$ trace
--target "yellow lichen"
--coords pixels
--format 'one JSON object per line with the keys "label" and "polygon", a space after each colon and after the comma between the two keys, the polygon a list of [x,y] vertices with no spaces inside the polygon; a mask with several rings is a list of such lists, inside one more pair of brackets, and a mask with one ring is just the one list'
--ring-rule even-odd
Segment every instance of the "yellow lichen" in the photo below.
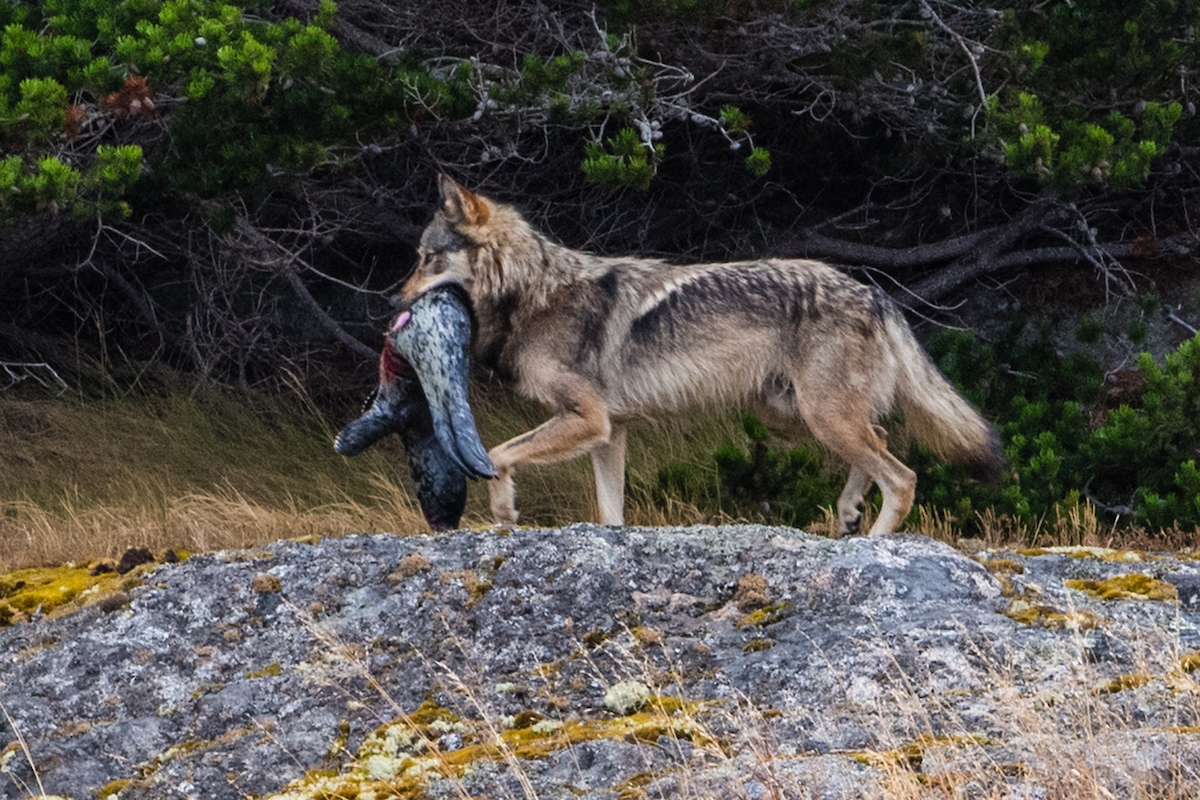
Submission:
{"label": "yellow lichen", "polygon": [[1104,620],[1086,609],[1072,612],[1063,612],[1052,606],[1040,604],[1032,604],[1022,599],[1014,599],[1003,613],[1014,621],[1029,625],[1037,625],[1054,630],[1066,628],[1072,630],[1088,630],[1097,628],[1105,624]]}
{"label": "yellow lichen", "polygon": [[764,606],[742,617],[736,624],[739,629],[751,627],[764,627],[778,622],[784,618],[784,612],[791,606],[790,602],[785,601]]}
{"label": "yellow lichen", "polygon": [[[328,800],[332,798],[425,798],[428,779],[437,776],[459,780],[481,763],[543,758],[582,742],[604,739],[656,743],[661,736],[688,740],[701,747],[717,746],[693,717],[705,704],[667,697],[653,697],[637,714],[600,720],[540,721],[526,727],[516,727],[498,732],[488,722],[464,721],[449,711],[429,702],[400,720],[387,724],[368,736],[347,769],[336,775],[327,770],[311,772],[265,800]],[[433,722],[451,724],[462,738],[463,746],[449,752],[438,747]],[[623,787],[632,791],[655,777],[648,774],[629,779]]]}
{"label": "yellow lichen", "polygon": [[468,605],[473,605],[485,596],[493,587],[491,583],[480,578],[474,570],[453,570],[440,573],[439,582],[443,585],[460,585],[468,594]]}
{"label": "yellow lichen", "polygon": [[844,754],[860,763],[879,769],[888,770],[899,767],[917,770],[921,768],[926,750],[935,746],[953,749],[987,746],[988,742],[986,737],[976,734],[937,737],[929,735],[921,735],[911,742],[894,749],[886,751],[865,750]]}
{"label": "yellow lichen", "polygon": [[266,677],[274,677],[281,674],[282,668],[279,662],[273,662],[262,669],[246,673],[245,677],[249,679],[254,679]]}
{"label": "yellow lichen", "polygon": [[111,573],[100,573],[92,575],[89,565],[73,565],[24,569],[0,576],[0,626],[22,621],[30,614],[40,609],[42,613],[55,617],[103,601],[123,590],[141,584],[140,580],[132,578],[132,586],[127,586],[131,579]]}
{"label": "yellow lichen", "polygon": [[1178,601],[1178,591],[1174,585],[1141,573],[1115,576],[1102,581],[1092,580],[1065,580],[1065,587],[1086,592],[1103,600],[1151,600],[1171,602]]}
{"label": "yellow lichen", "polygon": [[1105,683],[1096,689],[1096,694],[1114,694],[1124,690],[1136,688],[1144,685],[1153,680],[1152,676],[1144,674],[1131,674],[1121,676]]}
{"label": "yellow lichen", "polygon": [[1032,548],[1023,549],[1018,551],[1021,555],[1033,557],[1045,555],[1063,555],[1074,558],[1091,558],[1106,562],[1140,562],[1154,560],[1153,556],[1138,551],[1128,550],[1118,550],[1100,547],[1075,545],[1073,546],[1059,546]]}

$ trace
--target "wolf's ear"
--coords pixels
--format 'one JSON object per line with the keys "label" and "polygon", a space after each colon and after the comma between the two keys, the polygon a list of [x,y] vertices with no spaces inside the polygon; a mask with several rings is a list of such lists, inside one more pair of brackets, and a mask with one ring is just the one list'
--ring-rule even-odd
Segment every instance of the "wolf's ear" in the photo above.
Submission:
{"label": "wolf's ear", "polygon": [[438,176],[441,198],[441,209],[448,222],[455,226],[480,226],[488,222],[489,214],[485,202],[479,197],[461,186],[444,173]]}

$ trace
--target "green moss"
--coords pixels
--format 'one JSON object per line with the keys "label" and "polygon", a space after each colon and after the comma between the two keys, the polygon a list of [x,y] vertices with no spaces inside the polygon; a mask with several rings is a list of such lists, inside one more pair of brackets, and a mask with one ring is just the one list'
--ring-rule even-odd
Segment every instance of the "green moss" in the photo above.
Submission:
{"label": "green moss", "polygon": [[588,648],[593,648],[597,647],[608,639],[611,634],[607,631],[597,629],[593,629],[583,636],[583,642]]}
{"label": "green moss", "polygon": [[98,792],[97,797],[100,800],[104,800],[119,794],[123,790],[131,783],[131,779],[120,779],[111,781],[103,786]]}
{"label": "green moss", "polygon": [[769,649],[775,645],[775,641],[765,638],[754,638],[743,647],[743,653],[748,653],[761,651]]}
{"label": "green moss", "polygon": [[279,577],[268,573],[260,573],[253,578],[251,585],[252,591],[259,594],[278,593],[282,592],[282,584]]}
{"label": "green moss", "polygon": [[469,605],[473,605],[487,595],[493,589],[493,584],[488,581],[480,580],[471,586],[469,592]]}
{"label": "green moss", "polygon": [[1178,591],[1173,584],[1140,573],[1115,576],[1102,581],[1090,580],[1066,580],[1065,587],[1086,592],[1103,600],[1152,600],[1168,602],[1178,602]]}
{"label": "green moss", "polygon": [[514,729],[519,730],[532,727],[543,719],[543,716],[538,712],[530,710],[524,710],[513,716],[511,727]]}
{"label": "green moss", "polygon": [[617,784],[612,788],[617,792],[617,800],[643,800],[647,796],[643,788],[662,776],[653,772],[643,771],[635,774],[629,778]]}
{"label": "green moss", "polygon": [[663,636],[659,631],[643,626],[635,626],[631,629],[631,633],[636,641],[643,647],[660,646],[663,644]]}
{"label": "green moss", "polygon": [[1025,570],[1021,563],[1009,558],[992,558],[981,562],[989,572],[994,576],[1001,585],[1001,596],[1012,599],[1016,594],[1016,590],[1010,576],[1014,574],[1023,574]]}
{"label": "green moss", "polygon": [[1020,563],[1014,560],[1006,558],[993,558],[983,562],[983,564],[990,574],[997,575],[1023,574],[1025,570],[1024,566]]}

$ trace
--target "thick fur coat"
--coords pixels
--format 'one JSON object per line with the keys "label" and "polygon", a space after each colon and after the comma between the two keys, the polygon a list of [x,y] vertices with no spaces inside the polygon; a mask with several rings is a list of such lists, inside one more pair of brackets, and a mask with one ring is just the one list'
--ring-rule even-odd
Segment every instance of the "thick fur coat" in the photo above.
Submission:
{"label": "thick fur coat", "polygon": [[817,261],[768,259],[744,262],[674,266],[655,260],[595,256],[554,244],[528,224],[515,209],[472,193],[443,175],[440,207],[422,237],[417,268],[400,297],[408,303],[435,287],[455,283],[467,291],[476,317],[475,356],[513,378],[519,392],[544,404],[553,416],[538,428],[495,447],[490,454],[500,476],[491,482],[491,509],[500,523],[517,521],[512,473],[518,464],[558,461],[587,453],[592,457],[602,524],[623,523],[625,422],[633,417],[678,412],[694,407],[739,405],[769,413],[770,418],[804,424],[817,439],[852,465],[838,508],[842,533],[860,531],[863,495],[873,481],[883,492],[883,505],[871,534],[895,531],[912,507],[916,476],[887,450],[886,432],[876,423],[897,407],[912,436],[945,458],[993,469],[1000,464],[998,440],[992,428],[938,372],[887,295]]}

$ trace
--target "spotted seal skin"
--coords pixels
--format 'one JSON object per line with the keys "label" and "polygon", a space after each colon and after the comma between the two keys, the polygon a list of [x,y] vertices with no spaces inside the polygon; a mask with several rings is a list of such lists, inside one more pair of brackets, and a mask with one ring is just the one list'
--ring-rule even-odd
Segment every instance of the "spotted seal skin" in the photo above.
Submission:
{"label": "spotted seal skin", "polygon": [[455,286],[424,295],[407,311],[401,313],[387,334],[387,340],[413,367],[422,386],[432,415],[434,430],[442,446],[469,476],[477,478],[495,478],[497,473],[479,437],[468,401],[469,349],[471,334],[471,317],[462,294]]}
{"label": "spotted seal skin", "polygon": [[[467,478],[490,477],[494,471],[476,431],[465,392],[470,365],[465,352],[470,340],[470,316],[456,291],[438,292],[399,315],[386,336],[379,364],[379,383],[364,414],[341,429],[334,443],[335,451],[346,456],[358,455],[389,434],[400,435],[424,517],[434,531],[456,529],[466,504]],[[406,350],[399,350],[393,340],[394,334],[416,321],[415,335],[399,337]],[[436,397],[439,404],[436,415],[426,394]]]}

